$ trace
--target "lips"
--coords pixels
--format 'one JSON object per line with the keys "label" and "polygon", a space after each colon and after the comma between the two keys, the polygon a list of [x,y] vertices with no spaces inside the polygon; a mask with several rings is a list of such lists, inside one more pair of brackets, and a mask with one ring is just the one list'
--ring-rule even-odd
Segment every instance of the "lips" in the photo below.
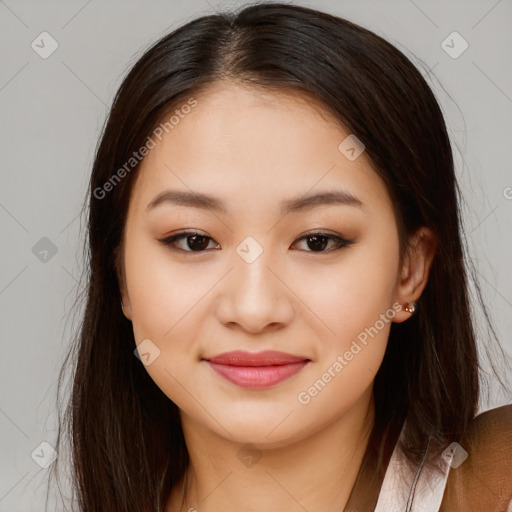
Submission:
{"label": "lips", "polygon": [[244,351],[235,351],[222,354],[206,359],[210,366],[216,373],[232,383],[242,387],[262,388],[271,386],[291,377],[300,371],[310,361],[308,358],[275,351],[265,351],[257,353],[253,353]]}
{"label": "lips", "polygon": [[244,351],[235,351],[231,352],[227,352],[208,359],[212,363],[222,364],[236,366],[261,366],[282,365],[300,362],[309,360],[308,358],[297,356],[282,352],[274,351],[265,351],[257,353],[253,353]]}

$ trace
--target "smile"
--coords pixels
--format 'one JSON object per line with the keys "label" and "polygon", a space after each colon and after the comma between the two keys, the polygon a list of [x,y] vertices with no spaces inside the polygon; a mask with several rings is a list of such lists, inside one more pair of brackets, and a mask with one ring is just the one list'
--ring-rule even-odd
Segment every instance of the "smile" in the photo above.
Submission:
{"label": "smile", "polygon": [[222,354],[206,360],[212,369],[219,375],[230,382],[241,387],[254,388],[264,388],[272,386],[289,378],[296,374],[310,362],[309,359],[280,352],[270,351],[255,353],[237,351]]}

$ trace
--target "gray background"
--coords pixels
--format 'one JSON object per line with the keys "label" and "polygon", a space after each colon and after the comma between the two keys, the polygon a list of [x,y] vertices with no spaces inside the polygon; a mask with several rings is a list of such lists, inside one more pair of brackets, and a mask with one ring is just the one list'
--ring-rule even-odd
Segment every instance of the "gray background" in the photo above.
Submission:
{"label": "gray background", "polygon": [[[0,0],[0,72],[1,152],[0,227],[2,236],[0,278],[1,351],[0,369],[0,512],[43,511],[46,473],[30,454],[48,452],[42,442],[53,444],[56,432],[54,407],[55,381],[71,334],[79,318],[73,320],[72,309],[83,264],[81,253],[84,226],[79,214],[86,191],[94,150],[108,107],[126,71],[149,44],[188,20],[223,7],[236,7],[243,2],[186,1],[120,1],[74,0],[65,2]],[[400,48],[425,74],[443,108],[453,144],[461,188],[466,198],[464,218],[473,257],[476,261],[483,292],[503,347],[512,355],[512,273],[511,266],[512,199],[511,146],[512,80],[509,57],[512,46],[512,0],[450,1],[326,1],[296,2],[331,12],[369,28]],[[49,50],[49,39],[42,44],[40,34],[46,30],[58,43],[58,49],[45,60],[31,47],[33,41]],[[512,398],[495,391],[490,402],[482,403],[481,410],[512,402]],[[445,51],[461,52],[463,41],[450,35],[456,30],[470,46],[456,59]]]}

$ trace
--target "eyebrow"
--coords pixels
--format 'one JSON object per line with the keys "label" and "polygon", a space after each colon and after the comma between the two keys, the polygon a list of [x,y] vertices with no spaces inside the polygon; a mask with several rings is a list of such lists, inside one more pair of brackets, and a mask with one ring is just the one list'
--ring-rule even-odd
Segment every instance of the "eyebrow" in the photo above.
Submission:
{"label": "eyebrow", "polygon": [[[333,191],[325,191],[283,201],[280,206],[281,215],[303,211],[307,211],[320,206],[331,205],[345,205],[363,208],[363,202],[350,192],[343,190],[337,190]],[[165,204],[172,204],[176,205],[210,210],[224,214],[228,213],[226,206],[220,199],[199,192],[166,190],[155,197],[147,206],[146,211],[152,210],[158,206]]]}

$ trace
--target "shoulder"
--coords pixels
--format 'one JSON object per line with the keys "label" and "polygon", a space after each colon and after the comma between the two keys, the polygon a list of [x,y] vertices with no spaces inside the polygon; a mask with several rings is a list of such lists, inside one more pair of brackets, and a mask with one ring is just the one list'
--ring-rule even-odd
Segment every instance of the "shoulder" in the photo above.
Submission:
{"label": "shoulder", "polygon": [[510,404],[483,412],[475,417],[467,433],[459,443],[462,463],[457,467],[452,464],[447,482],[440,512],[455,510],[463,512],[469,512],[485,510],[489,512],[503,512],[512,511],[512,404]]}

